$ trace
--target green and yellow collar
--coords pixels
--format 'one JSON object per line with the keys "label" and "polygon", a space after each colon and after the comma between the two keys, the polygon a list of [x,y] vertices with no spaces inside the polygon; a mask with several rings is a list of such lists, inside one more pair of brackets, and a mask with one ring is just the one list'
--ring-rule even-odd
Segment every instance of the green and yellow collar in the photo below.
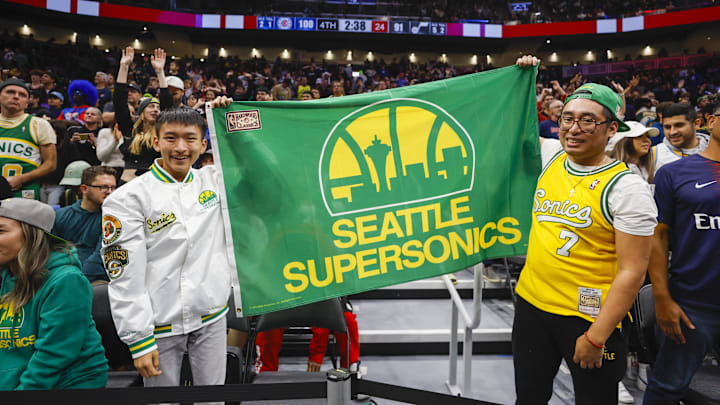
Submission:
{"label": "green and yellow collar", "polygon": [[[160,163],[161,159],[156,159],[154,163],[150,167],[150,171],[156,178],[162,182],[167,183],[178,183],[168,172],[163,169]],[[191,168],[188,172],[182,183],[190,183],[194,178]]]}

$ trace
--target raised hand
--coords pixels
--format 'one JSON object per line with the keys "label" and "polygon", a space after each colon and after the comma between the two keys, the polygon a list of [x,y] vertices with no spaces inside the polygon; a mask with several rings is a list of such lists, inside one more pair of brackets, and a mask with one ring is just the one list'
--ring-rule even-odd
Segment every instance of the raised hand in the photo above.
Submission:
{"label": "raised hand", "polygon": [[526,55],[517,59],[516,64],[518,66],[521,68],[528,68],[531,66],[537,66],[540,62],[540,60],[536,57],[532,55]]}
{"label": "raised hand", "polygon": [[625,90],[621,84],[614,82],[616,81],[611,81],[612,86],[618,94],[624,94],[625,92]]}
{"label": "raised hand", "polygon": [[166,55],[165,51],[161,48],[157,48],[151,56],[151,64],[156,72],[164,71],[164,68],[166,60]]}
{"label": "raised hand", "polygon": [[639,75],[634,75],[632,79],[628,88],[632,88],[636,87],[639,83],[640,80]]}
{"label": "raised hand", "polygon": [[120,60],[120,65],[123,66],[128,67],[134,60],[134,48],[133,48],[129,46],[122,50],[122,56]]}

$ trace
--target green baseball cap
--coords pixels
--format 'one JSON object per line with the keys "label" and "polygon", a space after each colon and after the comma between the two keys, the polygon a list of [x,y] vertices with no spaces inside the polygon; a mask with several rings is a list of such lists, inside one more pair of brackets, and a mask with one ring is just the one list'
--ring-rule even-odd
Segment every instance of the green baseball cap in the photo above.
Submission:
{"label": "green baseball cap", "polygon": [[586,83],[577,89],[565,99],[565,104],[574,99],[581,98],[592,100],[602,105],[612,112],[619,125],[618,132],[630,131],[630,127],[623,122],[619,116],[619,114],[622,108],[623,100],[620,96],[607,86],[595,83]]}

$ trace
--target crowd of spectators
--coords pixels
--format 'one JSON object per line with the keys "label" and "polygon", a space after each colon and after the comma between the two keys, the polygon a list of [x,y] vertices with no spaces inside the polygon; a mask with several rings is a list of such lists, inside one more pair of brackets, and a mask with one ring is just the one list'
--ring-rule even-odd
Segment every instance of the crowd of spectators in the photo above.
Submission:
{"label": "crowd of spectators", "polygon": [[[227,0],[155,0],[140,2],[136,1],[114,0],[109,3],[193,12],[197,11],[233,14],[273,16],[292,15],[325,16],[341,17],[350,16],[394,16],[445,22],[459,22],[469,20],[484,20],[494,23],[527,23],[612,18],[640,15],[647,12],[670,12],[675,10],[708,6],[713,4],[709,1],[671,0],[641,0],[635,1],[617,0],[572,1],[566,0],[554,1],[542,0],[538,1],[466,0],[426,0],[417,2],[403,1],[377,1],[370,4],[359,2],[327,2],[283,1],[273,0],[236,2]],[[528,3],[520,8],[514,8],[512,3]]]}
{"label": "crowd of spectators", "polygon": [[[204,114],[204,102],[223,95],[238,101],[256,101],[316,99],[378,91],[444,79],[494,68],[483,64],[462,68],[438,61],[412,63],[407,60],[366,61],[361,65],[340,64],[326,61],[267,60],[263,58],[246,59],[211,57],[206,60],[166,58],[166,53],[119,55],[77,45],[58,45],[18,36],[11,36],[6,32],[1,38],[3,79],[16,78],[27,83],[31,95],[26,113],[50,119],[57,136],[57,167],[42,180],[40,197],[49,204],[65,206],[74,203],[82,194],[76,184],[61,184],[65,172],[75,160],[114,168],[118,182],[127,181],[146,170],[158,155],[151,145],[155,120],[160,111],[173,107],[190,108]],[[700,131],[718,98],[720,86],[720,56],[716,55],[703,66],[647,72],[642,71],[608,77],[593,77],[592,81],[613,85],[625,98],[625,118],[657,128],[659,133],[652,139],[653,146],[663,140],[663,130],[660,120],[663,110],[674,102],[686,102],[693,106],[701,120]],[[557,138],[559,116],[565,97],[589,79],[579,74],[565,80],[559,67],[540,67],[537,88],[539,132],[542,137]]]}

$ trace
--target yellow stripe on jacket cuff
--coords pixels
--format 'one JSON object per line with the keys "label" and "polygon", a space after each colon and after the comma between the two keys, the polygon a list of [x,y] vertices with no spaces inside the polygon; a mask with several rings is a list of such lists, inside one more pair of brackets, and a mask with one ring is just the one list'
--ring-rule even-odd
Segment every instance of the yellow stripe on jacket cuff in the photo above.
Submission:
{"label": "yellow stripe on jacket cuff", "polygon": [[157,349],[154,335],[151,335],[143,339],[128,346],[133,358],[134,359],[138,358]]}

